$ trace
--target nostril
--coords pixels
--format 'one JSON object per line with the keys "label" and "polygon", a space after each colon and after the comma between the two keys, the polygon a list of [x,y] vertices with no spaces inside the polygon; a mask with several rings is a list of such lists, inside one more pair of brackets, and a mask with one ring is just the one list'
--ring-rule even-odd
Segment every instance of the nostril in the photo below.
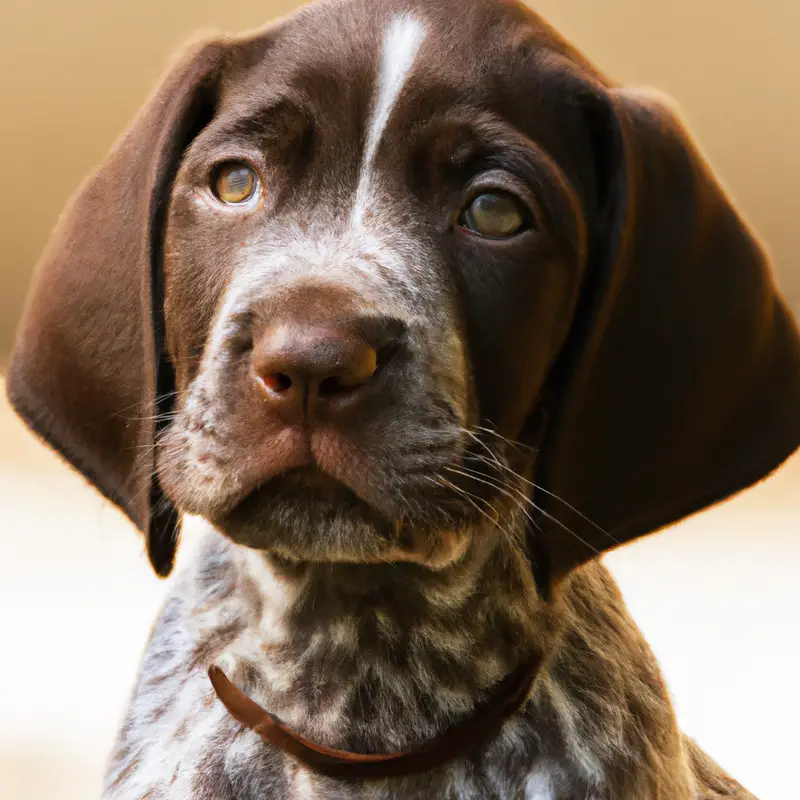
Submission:
{"label": "nostril", "polygon": [[340,376],[331,376],[322,380],[319,385],[319,394],[322,396],[328,396],[338,394],[346,391],[353,387],[348,386],[345,384]]}
{"label": "nostril", "polygon": [[384,368],[395,356],[400,349],[401,345],[401,341],[399,339],[395,339],[380,348],[377,353],[376,371]]}
{"label": "nostril", "polygon": [[280,393],[288,391],[292,386],[292,380],[289,375],[282,373],[272,373],[264,376],[259,376],[260,380],[266,388],[273,392]]}
{"label": "nostril", "polygon": [[318,386],[318,392],[321,397],[328,397],[345,394],[356,390],[365,384],[374,376],[375,369],[368,373],[364,372],[358,374],[330,376],[321,380]]}

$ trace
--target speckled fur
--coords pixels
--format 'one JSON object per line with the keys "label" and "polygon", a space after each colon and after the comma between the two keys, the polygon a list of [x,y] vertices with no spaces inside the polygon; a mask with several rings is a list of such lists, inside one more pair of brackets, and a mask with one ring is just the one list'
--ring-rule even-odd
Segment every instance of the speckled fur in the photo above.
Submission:
{"label": "speckled fur", "polygon": [[[664,684],[650,650],[627,613],[607,569],[597,562],[574,574],[556,604],[544,604],[537,596],[523,560],[499,540],[472,550],[458,563],[438,573],[409,565],[366,566],[330,565],[313,567],[275,563],[210,531],[196,562],[181,575],[154,630],[136,691],[112,758],[103,796],[105,800],[312,798],[529,798],[533,800],[609,800],[751,798],[679,732]],[[220,663],[241,688],[292,725],[326,745],[374,752],[401,748],[430,735],[469,712],[481,693],[529,651],[544,646],[552,653],[523,714],[507,723],[501,736],[483,752],[424,777],[353,786],[311,775],[236,724],[216,699],[206,676],[208,664]]]}

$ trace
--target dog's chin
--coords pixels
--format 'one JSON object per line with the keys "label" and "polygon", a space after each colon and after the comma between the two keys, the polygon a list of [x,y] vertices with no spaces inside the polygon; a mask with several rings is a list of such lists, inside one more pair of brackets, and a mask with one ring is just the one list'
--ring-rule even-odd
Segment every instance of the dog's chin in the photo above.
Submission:
{"label": "dog's chin", "polygon": [[466,524],[439,527],[390,518],[367,503],[346,486],[316,470],[299,470],[275,477],[255,490],[224,515],[211,521],[217,529],[237,544],[269,552],[294,561],[358,563],[413,562],[438,570],[461,557],[467,548],[470,527]]}

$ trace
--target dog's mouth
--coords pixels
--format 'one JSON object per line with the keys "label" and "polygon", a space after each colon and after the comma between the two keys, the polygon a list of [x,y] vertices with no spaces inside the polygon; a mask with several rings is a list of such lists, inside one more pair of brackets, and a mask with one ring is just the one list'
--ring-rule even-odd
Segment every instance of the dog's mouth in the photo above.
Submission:
{"label": "dog's mouth", "polygon": [[293,561],[361,563],[395,561],[412,561],[438,569],[457,558],[465,549],[471,527],[468,519],[452,520],[444,508],[432,507],[429,518],[390,514],[363,499],[354,490],[316,466],[305,466],[275,476],[254,489],[233,507],[212,521],[216,528],[238,544],[272,553]]}
{"label": "dog's mouth", "polygon": [[383,514],[357,495],[353,490],[316,466],[304,466],[275,476],[255,488],[233,507],[212,523],[237,543],[258,549],[271,550],[289,556],[306,560],[326,560],[357,559],[388,547],[398,535],[402,523]]}
{"label": "dog's mouth", "polygon": [[358,499],[355,493],[348,487],[315,464],[310,464],[289,470],[277,476],[266,483],[254,489],[245,501],[262,491],[270,491],[274,493],[285,493],[295,491],[315,492],[330,498],[333,503],[345,496],[350,496]]}

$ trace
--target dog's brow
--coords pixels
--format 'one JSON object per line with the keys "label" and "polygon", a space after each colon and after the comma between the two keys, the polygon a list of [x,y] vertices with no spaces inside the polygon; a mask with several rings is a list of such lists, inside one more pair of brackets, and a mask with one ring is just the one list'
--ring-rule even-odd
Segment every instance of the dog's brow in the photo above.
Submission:
{"label": "dog's brow", "polygon": [[383,39],[378,85],[367,130],[367,135],[352,218],[355,225],[359,223],[367,203],[373,164],[380,140],[389,119],[393,107],[410,72],[420,46],[425,35],[425,27],[421,21],[409,15],[404,15],[393,18]]}
{"label": "dog's brow", "polygon": [[208,143],[212,145],[232,139],[257,137],[262,138],[279,138],[285,131],[286,126],[292,121],[305,119],[310,116],[306,109],[293,97],[283,96],[278,96],[244,116],[238,116],[228,120],[222,125],[214,129]]}

